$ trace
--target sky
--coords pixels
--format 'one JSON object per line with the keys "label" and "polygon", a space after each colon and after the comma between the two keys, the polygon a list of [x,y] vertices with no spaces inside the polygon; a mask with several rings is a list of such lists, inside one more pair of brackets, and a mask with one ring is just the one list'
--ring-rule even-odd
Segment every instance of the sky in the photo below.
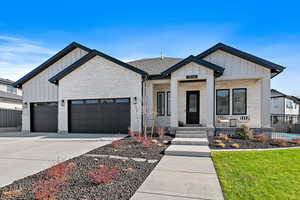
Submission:
{"label": "sky", "polygon": [[92,1],[58,1],[54,0],[48,1],[5,1],[1,2],[0,23],[0,77],[17,80],[73,41],[78,42],[90,48],[96,49],[124,61],[152,57],[159,57],[162,51],[164,56],[184,58],[192,54],[196,55],[219,42],[223,43],[287,67],[285,71],[273,79],[271,83],[272,87],[288,94],[300,96],[299,76],[300,72],[300,2],[294,1],[261,0],[241,1],[178,1],[174,0],[170,1],[133,1],[129,0],[125,1]]}

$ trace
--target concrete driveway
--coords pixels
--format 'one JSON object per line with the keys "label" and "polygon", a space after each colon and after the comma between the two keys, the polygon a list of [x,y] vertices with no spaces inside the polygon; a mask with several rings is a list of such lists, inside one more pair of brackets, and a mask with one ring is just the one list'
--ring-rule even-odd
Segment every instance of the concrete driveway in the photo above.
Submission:
{"label": "concrete driveway", "polygon": [[36,173],[52,166],[58,163],[80,155],[99,147],[110,143],[115,140],[125,137],[127,135],[97,134],[66,134],[62,135],[53,133],[33,133],[29,134],[13,133],[0,133],[0,187],[10,184],[14,181]]}

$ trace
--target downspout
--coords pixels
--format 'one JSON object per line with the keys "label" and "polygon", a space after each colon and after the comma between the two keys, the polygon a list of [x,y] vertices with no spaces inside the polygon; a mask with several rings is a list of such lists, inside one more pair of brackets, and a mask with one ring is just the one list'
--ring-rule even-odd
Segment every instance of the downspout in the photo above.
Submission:
{"label": "downspout", "polygon": [[141,96],[142,94],[141,103],[141,132],[143,132],[144,123],[143,119],[144,121],[144,110],[143,112],[144,106],[143,107],[144,101],[144,86],[145,80],[144,82],[144,77],[142,77],[142,83],[141,94],[142,92]]}

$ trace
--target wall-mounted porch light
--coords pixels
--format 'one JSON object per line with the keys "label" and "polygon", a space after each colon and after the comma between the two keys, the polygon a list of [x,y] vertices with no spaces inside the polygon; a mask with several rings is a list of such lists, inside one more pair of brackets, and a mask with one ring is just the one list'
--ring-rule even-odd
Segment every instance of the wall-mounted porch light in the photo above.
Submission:
{"label": "wall-mounted porch light", "polygon": [[64,107],[65,106],[65,102],[62,98],[61,102],[61,106]]}
{"label": "wall-mounted porch light", "polygon": [[134,97],[133,100],[133,104],[137,104],[137,97]]}
{"label": "wall-mounted porch light", "polygon": [[28,107],[28,103],[26,102],[25,101],[23,107],[26,109]]}

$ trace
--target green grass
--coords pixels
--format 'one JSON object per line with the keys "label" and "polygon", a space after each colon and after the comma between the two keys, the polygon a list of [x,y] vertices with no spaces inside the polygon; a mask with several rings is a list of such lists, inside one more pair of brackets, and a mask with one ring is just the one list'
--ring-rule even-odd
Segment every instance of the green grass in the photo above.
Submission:
{"label": "green grass", "polygon": [[225,197],[228,200],[300,200],[300,149],[292,149],[290,150],[258,151],[238,152],[213,152],[212,156]]}

